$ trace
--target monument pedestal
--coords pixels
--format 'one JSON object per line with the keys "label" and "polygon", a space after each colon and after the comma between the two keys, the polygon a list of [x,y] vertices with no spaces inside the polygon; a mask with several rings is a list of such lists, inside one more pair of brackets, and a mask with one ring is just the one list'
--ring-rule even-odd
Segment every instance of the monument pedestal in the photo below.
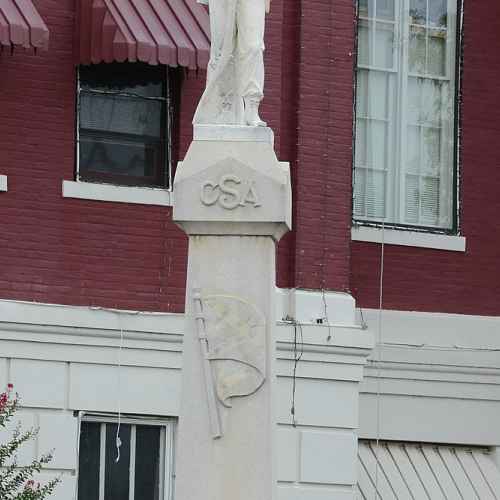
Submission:
{"label": "monument pedestal", "polygon": [[291,226],[291,191],[288,165],[278,162],[273,149],[273,138],[271,129],[244,127],[195,127],[195,136],[184,161],[179,164],[174,184],[175,199],[173,218],[189,236],[188,270],[186,294],[186,322],[183,352],[183,374],[176,475],[176,499],[181,500],[275,500],[275,457],[275,350],[272,332],[275,324],[275,243]]}

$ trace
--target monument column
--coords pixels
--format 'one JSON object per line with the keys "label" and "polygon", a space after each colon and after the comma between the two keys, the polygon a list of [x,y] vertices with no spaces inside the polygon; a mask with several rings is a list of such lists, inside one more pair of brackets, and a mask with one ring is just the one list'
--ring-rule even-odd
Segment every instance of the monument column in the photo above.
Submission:
{"label": "monument column", "polygon": [[183,162],[179,164],[174,184],[174,220],[189,236],[188,270],[186,293],[186,321],[183,352],[183,373],[176,474],[176,500],[275,500],[275,414],[273,406],[275,386],[274,306],[275,288],[275,244],[291,227],[291,190],[288,164],[278,162],[273,147],[273,132],[265,127],[195,125],[193,141]]}

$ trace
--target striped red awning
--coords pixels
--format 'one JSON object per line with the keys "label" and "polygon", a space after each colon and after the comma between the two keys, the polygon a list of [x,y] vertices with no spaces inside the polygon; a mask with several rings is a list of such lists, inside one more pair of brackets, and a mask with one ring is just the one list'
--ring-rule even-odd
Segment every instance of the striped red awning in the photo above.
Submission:
{"label": "striped red awning", "polygon": [[49,31],[32,2],[32,0],[0,0],[0,45],[9,47],[20,46],[28,48],[48,50]]}
{"label": "striped red awning", "polygon": [[207,11],[194,0],[80,0],[79,15],[79,63],[86,64],[105,62],[140,61],[155,65],[162,64],[173,66],[184,66],[191,69],[206,68],[208,63],[210,42],[210,25]]}

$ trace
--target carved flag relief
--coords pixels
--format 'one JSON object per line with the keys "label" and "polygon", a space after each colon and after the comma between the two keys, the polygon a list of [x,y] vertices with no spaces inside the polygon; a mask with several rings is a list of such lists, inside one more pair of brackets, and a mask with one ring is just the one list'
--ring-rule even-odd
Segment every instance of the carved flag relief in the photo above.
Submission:
{"label": "carved flag relief", "polygon": [[246,396],[254,393],[261,387],[265,380],[265,317],[255,306],[237,297],[222,295],[209,295],[202,298],[207,339],[209,348],[208,357],[214,372],[217,397],[224,406],[231,407],[230,398],[237,396]]}

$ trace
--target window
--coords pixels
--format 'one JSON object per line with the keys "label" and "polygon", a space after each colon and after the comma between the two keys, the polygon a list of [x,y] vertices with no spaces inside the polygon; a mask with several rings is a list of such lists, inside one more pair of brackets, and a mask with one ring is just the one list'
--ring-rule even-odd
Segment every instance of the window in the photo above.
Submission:
{"label": "window", "polygon": [[456,230],[456,174],[455,170],[457,125],[456,109],[457,91],[457,0],[359,0],[358,49],[353,215],[356,222],[383,222],[394,225],[413,226],[451,231]]}
{"label": "window", "polygon": [[117,458],[116,436],[118,423],[108,418],[93,416],[87,416],[81,424],[79,455],[78,490],[78,500],[172,500],[173,496],[173,421],[156,421],[145,419],[121,418],[119,437],[121,441],[119,462]]}
{"label": "window", "polygon": [[170,134],[169,103],[169,69],[164,66],[152,66],[140,63],[120,63],[81,66],[79,70],[78,109],[78,165],[77,172],[78,180],[138,186],[169,187],[170,168],[169,141]]}

